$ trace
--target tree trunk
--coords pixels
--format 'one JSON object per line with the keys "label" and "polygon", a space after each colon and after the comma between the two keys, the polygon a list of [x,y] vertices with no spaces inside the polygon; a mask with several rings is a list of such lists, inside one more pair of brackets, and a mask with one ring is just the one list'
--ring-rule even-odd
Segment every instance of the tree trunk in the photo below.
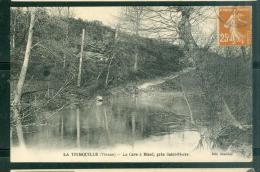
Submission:
{"label": "tree trunk", "polygon": [[[66,28],[66,32],[65,30],[66,37],[65,42],[65,46],[66,48],[69,44],[68,45],[69,41],[69,22],[67,19]],[[66,53],[63,53],[63,69],[65,69],[66,65]],[[70,11],[68,6],[67,11],[67,18],[70,18]]]}
{"label": "tree trunk", "polygon": [[76,119],[77,117],[76,122],[77,136],[77,148],[80,148],[80,112],[78,107],[76,113],[77,113],[76,116],[77,114]]}
{"label": "tree trunk", "polygon": [[[111,57],[109,62],[108,69],[105,82],[105,87],[109,86],[108,85],[109,78],[110,72],[110,68],[115,55],[115,47],[112,53],[112,57]],[[116,27],[115,35],[114,40],[115,38],[115,42],[114,45],[115,43],[114,47],[117,46],[117,41],[119,29],[119,26]]]}
{"label": "tree trunk", "polygon": [[138,70],[138,57],[139,53],[138,52],[138,48],[137,44],[138,42],[139,34],[141,19],[141,13],[143,12],[139,11],[136,13],[135,28],[136,44],[135,48],[135,52],[134,67],[134,72],[137,72]]}
{"label": "tree trunk", "polygon": [[85,33],[85,29],[83,29],[82,31],[82,35],[81,50],[80,57],[79,68],[78,77],[77,86],[80,87],[81,85],[81,79],[82,65],[83,51],[84,45]]}
{"label": "tree trunk", "polygon": [[70,7],[67,7],[67,15],[69,19],[70,17]]}
{"label": "tree trunk", "polygon": [[242,57],[245,62],[247,61],[247,57],[246,50],[245,46],[241,46],[240,48],[242,53]]}
{"label": "tree trunk", "polygon": [[226,115],[227,119],[230,123],[236,127],[240,128],[238,129],[243,129],[243,127],[239,121],[233,116],[230,109],[225,100],[224,98],[223,100],[224,112]]}
{"label": "tree trunk", "polygon": [[35,12],[33,9],[31,12],[31,16],[29,30],[28,39],[27,43],[26,48],[23,65],[21,70],[17,86],[14,97],[14,117],[16,121],[16,127],[19,145],[21,146],[25,146],[25,144],[23,134],[22,123],[20,117],[20,103],[22,91],[26,76],[31,50],[33,35],[33,30],[35,19]]}
{"label": "tree trunk", "polygon": [[63,147],[64,145],[64,118],[62,114],[61,117],[61,129],[60,127],[61,133],[61,141]]}
{"label": "tree trunk", "polygon": [[191,60],[192,65],[195,66],[196,66],[196,58],[195,58],[198,47],[193,37],[191,30],[190,16],[191,12],[191,8],[187,7],[179,7],[179,11],[181,12],[181,19],[178,25],[179,35],[180,39],[184,41],[184,52],[186,60],[187,61]]}
{"label": "tree trunk", "polygon": [[192,35],[191,28],[190,17],[191,9],[186,7],[179,7],[179,9],[181,13],[181,21],[179,23],[178,27],[180,39],[182,39],[184,41],[185,45],[185,50],[187,51],[191,51],[198,47]]}
{"label": "tree trunk", "polygon": [[63,69],[65,69],[66,65],[66,55],[64,53],[63,60]]}
{"label": "tree trunk", "polygon": [[48,81],[47,86],[48,87],[47,90],[47,98],[51,97],[50,96],[50,83],[49,85],[50,81]]}
{"label": "tree trunk", "polygon": [[210,118],[211,118],[210,122],[215,122],[215,120],[219,116],[217,115],[221,108],[220,102],[219,101],[221,98],[215,93],[210,90],[207,80],[208,80],[206,71],[203,71],[202,67],[205,62],[203,59],[204,55],[205,57],[205,52],[201,51],[195,41],[193,37],[191,29],[192,29],[190,21],[190,16],[192,12],[194,9],[187,7],[179,7],[179,11],[181,12],[181,20],[178,26],[179,34],[180,38],[184,41],[185,44],[184,49],[184,54],[186,59],[188,60],[188,59],[192,60],[192,64],[196,69],[196,73],[198,76],[199,81],[200,79],[200,86],[203,92],[203,94],[206,100],[205,103],[208,105],[209,109]]}
{"label": "tree trunk", "polygon": [[136,22],[137,22],[136,25],[136,29],[135,33],[136,39],[135,54],[134,65],[134,72],[137,72],[138,70],[138,54],[139,56],[138,50],[138,46],[137,46],[139,35],[140,20],[139,17]]}
{"label": "tree trunk", "polygon": [[[198,74],[200,82],[200,86],[203,92],[206,99],[206,103],[207,103],[210,110],[211,120],[214,123],[219,116],[218,114],[224,109],[229,116],[233,116],[232,115],[225,101],[223,103],[223,99],[221,95],[215,92],[214,88],[210,85],[209,86],[208,80],[212,79],[208,77],[206,71],[203,70],[203,65],[207,65],[207,64],[203,59],[209,57],[204,57],[208,55],[206,51],[201,51],[197,44],[196,43],[192,35],[191,29],[190,16],[191,13],[194,9],[186,7],[179,7],[179,11],[180,11],[182,16],[178,28],[180,36],[180,38],[184,41],[185,45],[184,47],[185,51],[185,54],[186,58],[190,58],[193,60],[193,64],[196,68],[196,73]],[[238,125],[237,123],[238,127],[240,127],[239,123]]]}
{"label": "tree trunk", "polygon": [[108,69],[105,82],[105,87],[109,86],[108,85],[109,77],[110,73],[110,69],[114,56],[114,54],[113,54],[110,60],[108,67]]}
{"label": "tree trunk", "polygon": [[184,89],[183,85],[181,82],[182,93],[183,91],[183,96],[185,100],[188,107],[188,108],[190,115],[190,119],[192,124],[195,124],[193,116],[193,111],[192,113],[191,107],[189,103],[188,99],[186,95],[186,93]]}
{"label": "tree trunk", "polygon": [[110,143],[110,135],[108,122],[107,111],[106,107],[104,105],[103,109],[104,115],[104,125],[106,133],[107,141],[109,145]]}
{"label": "tree trunk", "polygon": [[134,111],[131,115],[131,123],[132,127],[131,125],[132,129],[132,138],[134,139],[135,138],[136,126],[136,114]]}
{"label": "tree trunk", "polygon": [[16,31],[16,11],[14,14],[13,28],[12,42],[12,46],[13,50],[15,49],[15,41],[16,37],[15,39]]}
{"label": "tree trunk", "polygon": [[135,56],[134,63],[134,72],[137,72],[138,68],[138,49],[136,48]]}

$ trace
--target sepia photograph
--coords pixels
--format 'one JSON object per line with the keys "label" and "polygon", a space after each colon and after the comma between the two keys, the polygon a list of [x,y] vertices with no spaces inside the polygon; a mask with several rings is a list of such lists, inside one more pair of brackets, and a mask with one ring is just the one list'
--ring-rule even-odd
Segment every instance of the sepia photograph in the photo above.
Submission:
{"label": "sepia photograph", "polygon": [[[11,162],[18,162],[247,162],[252,161],[252,25],[252,11],[251,6],[107,6],[103,7],[12,7],[10,19],[10,52],[11,56],[10,89],[10,100],[11,112],[10,116]],[[171,170],[185,172],[190,170]]]}

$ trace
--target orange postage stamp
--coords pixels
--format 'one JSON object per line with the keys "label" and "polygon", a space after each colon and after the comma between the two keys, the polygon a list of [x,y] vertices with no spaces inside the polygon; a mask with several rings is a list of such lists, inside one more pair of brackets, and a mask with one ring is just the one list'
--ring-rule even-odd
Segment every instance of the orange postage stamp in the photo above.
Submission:
{"label": "orange postage stamp", "polygon": [[252,35],[252,10],[250,6],[236,6],[234,7],[219,7],[218,28],[219,35],[218,37],[218,41],[219,45],[224,46],[242,46],[251,45]]}

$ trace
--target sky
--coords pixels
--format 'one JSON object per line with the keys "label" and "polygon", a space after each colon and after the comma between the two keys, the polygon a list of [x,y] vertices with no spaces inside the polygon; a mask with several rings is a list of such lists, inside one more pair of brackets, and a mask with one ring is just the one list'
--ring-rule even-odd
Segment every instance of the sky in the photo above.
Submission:
{"label": "sky", "polygon": [[120,11],[120,7],[74,7],[72,8],[71,8],[76,18],[81,18],[81,19],[90,21],[97,20],[102,21],[102,22],[104,25],[113,26],[116,24],[117,20],[117,16],[118,16]]}
{"label": "sky", "polygon": [[[105,25],[107,25],[113,27],[116,25],[118,20],[117,19],[120,13],[121,7],[72,7],[70,8],[75,18],[82,18],[80,19],[91,21],[96,20],[100,21]],[[212,32],[216,26],[214,23],[216,22],[216,20],[210,20],[206,20],[202,22],[197,25],[197,29],[203,31],[204,35],[205,36],[199,35],[194,35],[195,39],[197,38],[195,37],[199,37],[201,43],[205,42],[205,39],[208,39],[209,36]]]}
{"label": "sky", "polygon": [[[75,18],[80,18],[83,20],[92,21],[96,20],[100,21],[105,25],[115,28],[116,25],[118,21],[118,17],[119,17],[121,11],[121,7],[110,6],[104,7],[94,7],[88,6],[90,7],[70,7],[70,11]],[[211,19],[205,20],[198,23],[196,27],[193,27],[197,30],[193,33],[194,38],[198,41],[202,43],[202,44],[205,43],[205,39],[209,39],[208,38],[214,30],[216,30],[217,25],[216,24],[216,14],[212,12],[212,8],[209,12],[210,16]],[[144,32],[142,36],[147,37],[156,37],[159,35],[150,33],[144,34]],[[53,13],[57,13],[57,9],[52,9]],[[168,39],[172,39],[170,36]]]}

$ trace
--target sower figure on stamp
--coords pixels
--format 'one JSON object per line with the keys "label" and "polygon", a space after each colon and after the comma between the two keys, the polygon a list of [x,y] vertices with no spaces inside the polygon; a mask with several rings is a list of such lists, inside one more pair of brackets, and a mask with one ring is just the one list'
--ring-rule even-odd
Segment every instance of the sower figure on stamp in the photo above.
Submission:
{"label": "sower figure on stamp", "polygon": [[238,41],[242,40],[243,43],[244,35],[239,32],[238,28],[240,27],[241,23],[243,24],[247,24],[247,22],[246,21],[241,19],[241,15],[238,11],[237,9],[234,9],[232,13],[224,25],[224,27],[229,28],[230,36],[230,42],[231,40],[234,44],[237,40]]}

